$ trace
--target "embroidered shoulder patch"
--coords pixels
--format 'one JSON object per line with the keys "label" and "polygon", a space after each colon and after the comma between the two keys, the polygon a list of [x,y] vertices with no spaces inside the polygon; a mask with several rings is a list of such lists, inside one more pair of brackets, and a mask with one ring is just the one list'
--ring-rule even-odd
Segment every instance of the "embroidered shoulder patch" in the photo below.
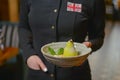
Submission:
{"label": "embroidered shoulder patch", "polygon": [[81,13],[82,11],[82,4],[75,3],[69,2],[67,2],[67,11],[77,12]]}

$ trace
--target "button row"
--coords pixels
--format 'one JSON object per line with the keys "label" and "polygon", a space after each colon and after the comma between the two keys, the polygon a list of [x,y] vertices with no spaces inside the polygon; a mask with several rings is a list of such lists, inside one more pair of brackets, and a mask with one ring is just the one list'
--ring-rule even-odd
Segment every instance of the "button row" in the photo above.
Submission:
{"label": "button row", "polygon": [[55,29],[55,26],[51,26],[51,29]]}
{"label": "button row", "polygon": [[50,74],[50,77],[54,77],[54,74]]}
{"label": "button row", "polygon": [[[56,13],[58,10],[56,9],[52,10]],[[55,26],[51,26],[51,29],[55,29]]]}
{"label": "button row", "polygon": [[54,9],[55,14],[58,10],[56,9]]}

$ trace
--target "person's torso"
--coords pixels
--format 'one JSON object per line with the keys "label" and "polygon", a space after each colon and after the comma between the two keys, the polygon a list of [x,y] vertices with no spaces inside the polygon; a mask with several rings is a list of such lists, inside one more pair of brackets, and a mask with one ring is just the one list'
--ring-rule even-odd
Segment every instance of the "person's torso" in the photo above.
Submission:
{"label": "person's torso", "polygon": [[50,42],[61,41],[66,41],[70,39],[72,39],[77,42],[83,42],[87,34],[88,21],[91,14],[90,10],[91,8],[90,4],[90,0],[28,0],[28,4],[30,9],[29,16],[28,14],[29,22],[30,26],[33,33],[33,40],[35,44],[35,45],[39,45],[40,48],[43,44],[45,44]]}
{"label": "person's torso", "polygon": [[[61,41],[66,41],[70,39],[74,39],[72,40],[76,42],[80,42],[84,41],[85,38],[87,34],[88,21],[91,14],[91,7],[89,3],[92,1],[88,0],[27,0],[30,2],[28,2],[30,10],[28,17],[29,19],[29,24],[33,34],[33,46],[37,51],[39,50],[40,52],[40,47],[50,42]],[[80,79],[83,77],[85,78],[87,73],[89,75],[90,70],[88,64],[89,63],[85,63],[84,67],[83,68],[81,67],[66,69],[58,68],[56,72],[57,72],[56,78],[58,78],[58,80],[62,80],[67,79],[71,80]],[[48,67],[49,73],[54,73],[54,65],[50,64],[46,61],[44,61],[47,67]],[[44,76],[40,71],[37,73],[36,71],[36,75],[37,74],[39,73],[40,79],[42,80],[43,77],[43,79],[48,80],[53,80],[44,74]],[[74,75],[82,73],[83,75],[75,77],[72,76],[74,72],[75,74]],[[34,73],[34,71],[30,73]],[[83,76],[85,73],[85,77]],[[42,77],[40,75],[42,74]],[[64,69],[64,74],[63,72]],[[39,51],[38,53],[40,53]],[[84,68],[86,69],[83,69]],[[61,74],[63,75],[60,75]]]}

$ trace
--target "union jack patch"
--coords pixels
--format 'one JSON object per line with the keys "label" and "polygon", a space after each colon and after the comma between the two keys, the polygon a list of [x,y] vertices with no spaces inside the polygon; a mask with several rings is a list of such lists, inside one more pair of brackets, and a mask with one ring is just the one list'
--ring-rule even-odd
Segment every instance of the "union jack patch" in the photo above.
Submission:
{"label": "union jack patch", "polygon": [[75,3],[69,2],[67,2],[67,11],[77,12],[81,13],[79,12],[82,12],[82,4]]}

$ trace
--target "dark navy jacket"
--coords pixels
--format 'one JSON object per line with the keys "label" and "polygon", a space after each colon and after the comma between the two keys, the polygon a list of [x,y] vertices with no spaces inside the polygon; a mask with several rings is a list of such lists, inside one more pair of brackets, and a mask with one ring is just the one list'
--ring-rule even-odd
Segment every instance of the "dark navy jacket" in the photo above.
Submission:
{"label": "dark navy jacket", "polygon": [[[104,36],[105,18],[105,9],[104,0],[21,0],[20,17],[19,33],[21,48],[22,48],[24,53],[23,56],[25,60],[30,56],[36,54],[34,55],[38,55],[44,62],[47,66],[49,70],[49,72],[48,73],[44,73],[41,71],[37,71],[35,72],[34,70],[30,69],[30,72],[32,76],[34,76],[37,74],[39,76],[35,78],[35,77],[32,79],[41,80],[51,80],[55,79],[60,80],[81,80],[79,79],[90,80],[86,78],[79,78],[81,77],[88,74],[90,78],[90,71],[89,66],[87,61],[81,66],[83,67],[63,68],[57,67],[54,65],[47,62],[43,57],[40,51],[41,46],[50,42],[63,41],[68,41],[69,39],[73,39],[74,42],[79,42],[81,43],[85,41],[85,37],[88,35],[89,38],[88,41],[92,42],[92,50],[95,51],[99,49],[102,45],[104,40]],[[51,77],[47,75],[52,73],[56,75],[55,76],[54,78],[49,78]],[[42,76],[44,77],[39,77]],[[41,76],[40,74],[41,72]]]}

